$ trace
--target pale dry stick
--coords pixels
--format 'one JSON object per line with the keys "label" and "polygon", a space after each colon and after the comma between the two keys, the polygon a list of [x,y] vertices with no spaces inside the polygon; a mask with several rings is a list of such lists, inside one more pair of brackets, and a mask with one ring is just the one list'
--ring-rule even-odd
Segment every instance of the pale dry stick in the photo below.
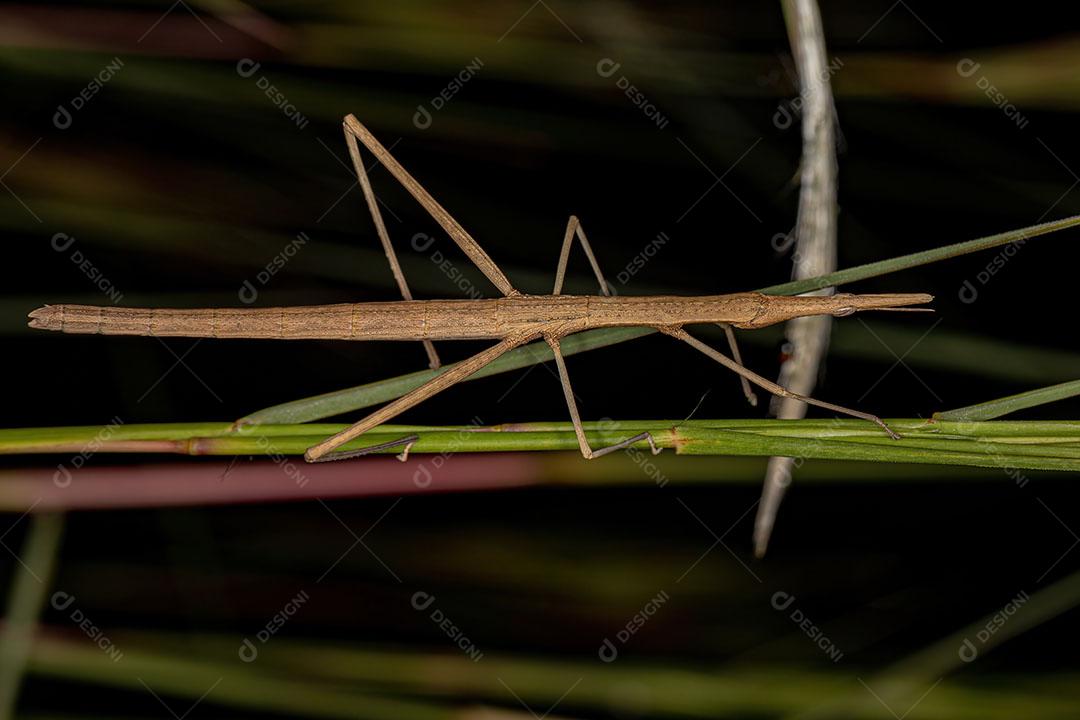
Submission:
{"label": "pale dry stick", "polygon": [[[820,11],[816,0],[781,0],[797,70],[803,107],[801,127],[803,148],[800,166],[800,188],[793,276],[795,280],[826,274],[836,269],[837,247],[837,194],[838,176],[835,144],[837,127],[824,34]],[[787,324],[785,335],[793,349],[782,365],[778,381],[802,394],[812,393],[826,354],[831,334],[831,318],[795,318]],[[753,530],[754,555],[759,558],[764,556],[784,494],[794,471],[795,459],[790,457],[771,457],[768,463]],[[799,401],[783,398],[778,404],[776,416],[781,419],[796,419],[805,417],[807,406]],[[817,292],[830,295],[833,288]]]}
{"label": "pale dry stick", "polygon": [[[390,239],[375,195],[372,188],[354,135],[346,129],[344,133],[350,156],[376,229],[396,282],[402,295],[405,300],[414,300]],[[422,340],[423,346],[428,357],[430,369],[440,368],[441,362],[431,340]]]}
{"label": "pale dry stick", "polygon": [[[874,422],[896,437],[877,416],[800,396],[764,378],[686,334],[683,325],[716,324],[738,328],[760,328],[797,317],[819,315],[846,316],[861,310],[903,310],[932,301],[932,296],[922,293],[786,297],[750,292],[694,297],[670,296],[631,297],[562,295],[559,281],[554,295],[529,296],[516,291],[499,269],[469,235],[351,115],[345,119],[345,129],[355,135],[415,197],[506,297],[476,300],[411,300],[294,307],[178,310],[63,305],[45,306],[30,313],[30,327],[73,333],[231,338],[378,340],[457,340],[494,339],[500,342],[465,361],[446,368],[428,382],[374,412],[347,429],[308,449],[304,458],[313,461],[351,457],[402,444],[411,447],[415,436],[361,450],[334,452],[340,446],[466,378],[511,349],[542,336],[552,347],[582,454],[588,459],[646,439],[656,452],[652,438],[642,434],[594,452],[587,443],[558,343],[561,337],[593,328],[647,326],[687,342],[766,391]],[[608,289],[579,223],[570,218],[556,278],[563,278],[573,236],[580,238],[603,289]]]}

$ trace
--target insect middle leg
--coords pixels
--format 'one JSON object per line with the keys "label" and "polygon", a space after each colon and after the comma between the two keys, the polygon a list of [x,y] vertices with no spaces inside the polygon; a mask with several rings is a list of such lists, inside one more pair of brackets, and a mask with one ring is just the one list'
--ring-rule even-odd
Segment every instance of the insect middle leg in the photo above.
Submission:
{"label": "insect middle leg", "polygon": [[589,243],[581,226],[579,219],[572,214],[569,219],[559,259],[552,295],[560,295],[562,290],[569,257],[569,254],[575,234],[580,241],[599,283],[601,292],[604,296],[610,296],[611,294],[608,284],[604,277]]}
{"label": "insect middle leg", "polygon": [[627,447],[639,441],[647,441],[653,454],[657,454],[662,450],[656,446],[653,436],[647,431],[621,441],[613,445],[596,450],[592,449],[586,437],[562,353],[558,337],[551,335],[545,335],[545,339],[552,349],[574,429],[582,455],[587,459],[593,459]]}
{"label": "insect middle leg", "polygon": [[795,393],[757,374],[713,348],[690,335],[680,327],[658,327],[660,331],[686,343],[770,393],[782,397],[796,399],[809,404],[869,421],[879,426],[895,440],[901,437],[891,429],[877,416],[812,398]]}
{"label": "insect middle leg", "polygon": [[[660,453],[650,433],[645,432],[626,439],[611,446],[595,450],[591,448],[586,438],[563,356],[558,336],[553,334],[545,334],[545,340],[552,349],[571,418],[582,455],[587,459],[598,457],[627,447],[642,440],[647,440],[654,455]],[[552,295],[561,295],[570,252],[575,236],[579,239],[599,283],[601,293],[606,296],[612,295],[609,286],[603,275],[598,263],[577,216],[571,215],[569,219],[560,253]]]}

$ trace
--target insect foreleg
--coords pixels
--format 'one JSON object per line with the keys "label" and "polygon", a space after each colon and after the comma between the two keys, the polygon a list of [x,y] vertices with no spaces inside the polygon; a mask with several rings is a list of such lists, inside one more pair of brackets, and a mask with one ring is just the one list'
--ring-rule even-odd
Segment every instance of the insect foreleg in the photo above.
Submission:
{"label": "insect foreleg", "polygon": [[884,429],[894,439],[900,439],[899,435],[892,430],[877,416],[801,395],[793,392],[757,374],[706,344],[690,335],[680,327],[658,327],[660,331],[685,342],[721,364],[772,394],[782,397],[796,399],[811,405],[849,415],[872,422]]}
{"label": "insect foreleg", "polygon": [[[726,323],[719,323],[720,327],[724,330],[732,356],[737,364],[744,367],[734,331],[730,324]],[[757,397],[751,388],[748,379],[740,373],[739,377],[744,395],[747,401],[752,407],[756,407],[758,402]]]}

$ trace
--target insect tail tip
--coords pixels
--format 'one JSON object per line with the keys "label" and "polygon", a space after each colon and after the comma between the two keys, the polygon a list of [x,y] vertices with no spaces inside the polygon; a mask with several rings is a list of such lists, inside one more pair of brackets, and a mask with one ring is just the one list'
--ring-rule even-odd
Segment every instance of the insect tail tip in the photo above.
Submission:
{"label": "insect tail tip", "polygon": [[54,306],[45,305],[32,311],[28,314],[29,321],[28,326],[32,328],[41,329],[52,329],[54,325],[53,321],[56,315],[56,310]]}

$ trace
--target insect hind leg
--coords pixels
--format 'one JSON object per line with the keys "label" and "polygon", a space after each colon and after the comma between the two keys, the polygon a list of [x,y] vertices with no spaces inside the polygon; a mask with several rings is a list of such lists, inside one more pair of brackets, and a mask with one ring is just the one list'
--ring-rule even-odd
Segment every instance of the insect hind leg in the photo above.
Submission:
{"label": "insect hind leg", "polygon": [[[356,138],[347,128],[344,133],[350,157],[383,248],[400,292],[405,300],[412,300],[413,296],[406,280],[390,238],[364,165]],[[430,369],[436,369],[441,366],[441,362],[432,342],[425,339],[422,343],[428,358]]]}
{"label": "insect hind leg", "polygon": [[419,439],[418,435],[413,434],[399,439],[354,450],[329,452],[311,460],[311,462],[322,462],[342,460],[369,455],[384,450],[404,445],[403,451],[396,456],[403,462],[407,460],[409,452],[413,446]]}
{"label": "insect hind leg", "polygon": [[[495,345],[465,360],[447,367],[425,383],[375,411],[346,429],[307,449],[304,459],[310,462],[318,462],[341,446],[375,427],[388,421],[425,400],[465,379],[502,355],[536,337],[536,333],[530,331],[508,336]],[[390,442],[390,446],[401,444],[409,439]],[[364,448],[368,453],[372,448]]]}

